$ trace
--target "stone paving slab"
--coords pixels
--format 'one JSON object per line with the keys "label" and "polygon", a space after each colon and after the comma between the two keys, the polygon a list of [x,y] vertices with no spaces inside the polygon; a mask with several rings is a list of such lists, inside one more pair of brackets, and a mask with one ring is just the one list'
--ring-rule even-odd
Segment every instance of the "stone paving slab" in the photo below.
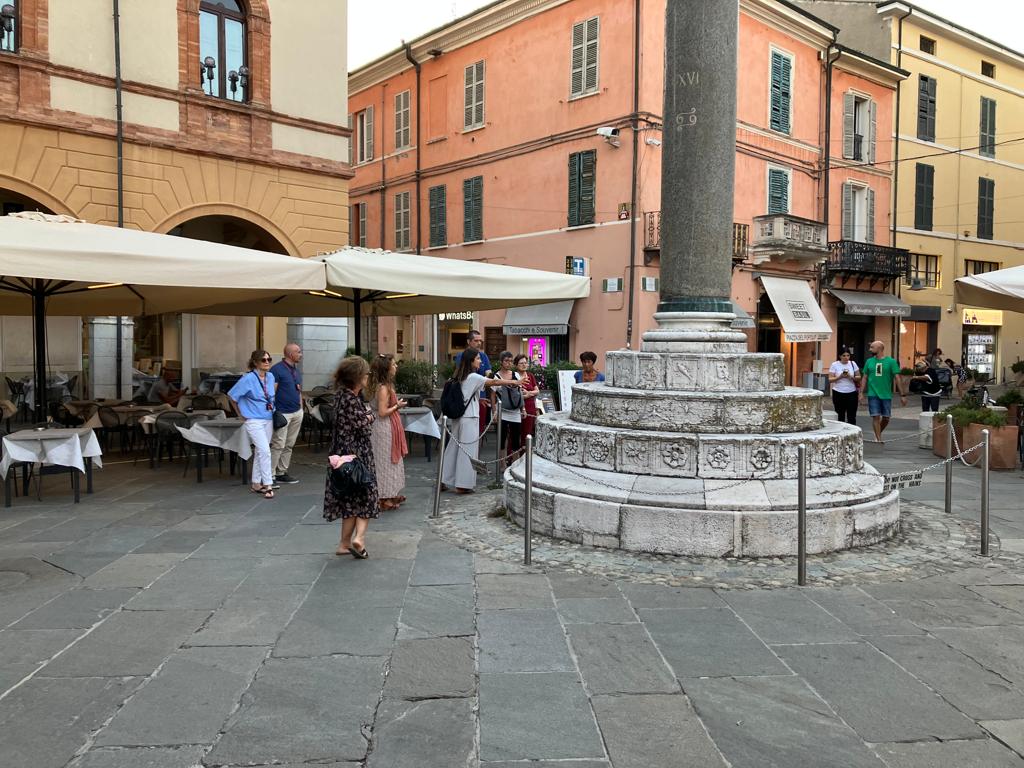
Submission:
{"label": "stone paving slab", "polygon": [[134,675],[148,676],[202,624],[209,615],[209,611],[173,610],[157,611],[122,611],[108,618],[92,632],[62,654],[45,668],[46,677],[120,677]]}
{"label": "stone paving slab", "polygon": [[149,586],[185,558],[182,554],[175,553],[142,555],[133,553],[125,555],[103,568],[97,571],[84,580],[83,585],[96,589],[108,589],[120,587],[132,587],[143,588]]}
{"label": "stone paving slab", "polygon": [[639,620],[626,600],[621,597],[601,598],[561,598],[556,601],[557,610],[565,623],[570,624],[603,623],[615,624],[634,623]]}
{"label": "stone paving slab", "polygon": [[372,723],[382,682],[382,664],[381,660],[347,657],[311,659],[271,659],[263,666],[246,695],[240,711],[233,715],[224,735],[205,760],[209,764],[263,764],[272,762],[361,761],[366,756],[367,740],[362,731],[363,726]]}
{"label": "stone paving slab", "polygon": [[817,768],[821,766],[842,766],[846,768],[882,768],[882,764],[861,741],[853,730],[845,723],[802,681],[795,677],[767,677],[701,679],[683,679],[682,684],[715,743],[734,768]]}
{"label": "stone paving slab", "polygon": [[[480,755],[482,761],[603,758],[605,753],[587,697],[575,673],[509,674],[482,674],[479,681],[480,715]],[[528,700],[531,706],[522,706]]]}
{"label": "stone paving slab", "polygon": [[12,625],[10,629],[56,629],[89,628],[126,603],[136,594],[136,589],[105,589],[101,590],[80,588],[68,591],[42,606]]}
{"label": "stone paving slab", "polygon": [[260,585],[300,585],[307,586],[313,584],[320,576],[325,566],[325,559],[320,555],[273,555],[261,558],[243,583],[244,588]]}
{"label": "stone paving slab", "polygon": [[149,540],[133,552],[137,554],[164,553],[177,553],[188,554],[194,551],[204,544],[214,536],[217,532],[208,530],[168,530]]}
{"label": "stone paving slab", "polygon": [[305,657],[347,654],[362,656],[386,656],[390,653],[395,637],[400,607],[384,607],[359,604],[349,606],[341,605],[335,597],[310,597],[306,599],[276,643],[273,652],[274,657]]}
{"label": "stone paving slab", "polygon": [[144,590],[128,603],[127,608],[134,611],[147,611],[173,609],[216,609],[240,584],[255,564],[250,558],[225,558],[213,560],[189,558],[179,564],[148,588]]}
{"label": "stone paving slab", "polygon": [[59,679],[37,677],[27,682],[0,702],[0,730],[3,734],[3,768],[63,768],[92,731],[98,729],[142,681],[138,677]]}
{"label": "stone paving slab", "polygon": [[984,734],[978,726],[873,648],[865,643],[805,646],[777,646],[776,650],[791,668],[805,679],[865,741],[874,743],[934,739],[977,738]]}
{"label": "stone paving slab", "polygon": [[956,766],[956,768],[1024,768],[1024,760],[996,742],[983,740],[937,743],[893,744],[875,746],[876,751],[890,768],[934,768],[938,766]]}
{"label": "stone paving slab", "polygon": [[710,608],[698,611],[688,610],[663,610],[641,609],[639,614],[662,654],[671,666],[677,678],[746,675],[784,675],[790,672],[769,649],[728,608]]}
{"label": "stone paving slab", "polygon": [[838,620],[797,590],[747,591],[724,591],[721,596],[761,640],[769,644],[814,643],[842,642],[856,640],[858,636]]}
{"label": "stone paving slab", "polygon": [[269,646],[273,645],[300,605],[308,590],[306,586],[255,585],[248,587],[243,585],[216,610],[208,622],[186,642],[192,646]]}
{"label": "stone paving slab", "polygon": [[473,583],[430,586],[410,586],[405,593],[398,635],[399,639],[410,639],[426,637],[475,635],[475,596]]}
{"label": "stone paving slab", "polygon": [[1024,688],[1024,627],[990,627],[989,628],[965,629],[944,628],[933,630],[933,634],[946,643],[974,660],[983,667],[999,675],[1020,688]]}
{"label": "stone paving slab", "polygon": [[200,764],[205,748],[200,746],[185,746],[187,747],[126,749],[120,748],[99,748],[88,751],[74,764],[74,768],[193,768]]}
{"label": "stone paving slab", "polygon": [[229,712],[248,687],[267,654],[264,648],[185,648],[174,653],[151,680],[118,712],[111,723],[98,734],[95,743],[101,746],[169,746],[188,744],[212,744]]}
{"label": "stone paving slab", "polygon": [[412,572],[410,583],[415,586],[460,584],[472,584],[474,579],[472,554],[446,544],[444,549],[424,549],[421,544],[420,552],[422,556],[418,557]]}
{"label": "stone paving slab", "polygon": [[474,700],[467,698],[415,701],[385,700],[380,707],[375,724],[372,749],[366,762],[366,768],[452,768],[456,766],[472,766],[477,764],[476,730],[474,716]]}
{"label": "stone paving slab", "polygon": [[565,635],[555,610],[527,609],[509,609],[498,611],[481,611],[478,616],[479,648],[479,667],[481,672],[558,672],[574,670],[574,665],[568,651]]}
{"label": "stone paving slab", "polygon": [[412,700],[445,698],[468,697],[475,694],[475,648],[471,638],[445,638],[399,640],[395,645],[392,656],[390,670],[384,692],[386,697]]}
{"label": "stone paving slab", "polygon": [[671,671],[645,630],[638,622],[630,625],[614,624],[569,624],[566,628],[578,665],[588,691],[591,695],[616,694],[678,693],[679,686]]}
{"label": "stone paving slab", "polygon": [[996,720],[984,721],[979,723],[1000,742],[1024,757],[1024,719],[1008,720],[1000,718]]}
{"label": "stone paving slab", "polygon": [[996,604],[1021,614],[1024,621],[1024,586],[970,586],[969,590]]}
{"label": "stone paving slab", "polygon": [[51,630],[8,630],[0,631],[0,695],[6,691],[82,634],[84,630],[67,629]]}
{"label": "stone paving slab", "polygon": [[478,603],[480,610],[519,609],[545,609],[554,607],[549,584],[545,576],[538,574],[495,575],[483,574],[477,577]]}
{"label": "stone paving slab", "polygon": [[923,634],[922,629],[900,617],[886,604],[869,595],[858,587],[844,587],[839,589],[819,588],[809,588],[801,591],[805,596],[817,604],[851,630],[861,636],[888,635],[906,635]]}
{"label": "stone paving slab", "polygon": [[1024,624],[1024,614],[1010,610],[976,597],[953,600],[948,599],[904,600],[886,600],[887,604],[902,617],[923,628],[928,629],[942,627],[966,627],[1020,625]]}

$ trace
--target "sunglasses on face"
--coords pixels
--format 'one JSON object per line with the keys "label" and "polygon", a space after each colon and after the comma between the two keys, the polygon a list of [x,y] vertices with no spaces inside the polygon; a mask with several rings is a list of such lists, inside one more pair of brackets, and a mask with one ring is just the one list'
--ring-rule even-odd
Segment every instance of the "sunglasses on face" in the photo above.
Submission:
{"label": "sunglasses on face", "polygon": [[272,358],[268,356],[269,357],[264,357],[259,359],[259,362],[271,362]]}

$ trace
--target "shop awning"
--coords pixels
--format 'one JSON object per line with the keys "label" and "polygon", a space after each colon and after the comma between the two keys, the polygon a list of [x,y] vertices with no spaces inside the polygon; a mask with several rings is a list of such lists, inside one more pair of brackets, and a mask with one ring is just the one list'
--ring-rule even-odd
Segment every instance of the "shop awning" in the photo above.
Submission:
{"label": "shop awning", "polygon": [[736,316],[731,325],[732,328],[738,330],[751,329],[755,328],[755,323],[753,317],[735,302],[732,302],[732,311]]}
{"label": "shop awning", "polygon": [[912,310],[911,306],[892,294],[879,292],[864,292],[829,288],[829,292],[845,306],[845,310],[848,314],[855,315],[886,316],[909,317]]}
{"label": "shop awning", "polygon": [[563,335],[568,333],[568,322],[574,304],[573,300],[538,305],[515,307],[507,309],[504,324],[504,335],[518,336],[541,335]]}
{"label": "shop awning", "polygon": [[770,299],[784,331],[785,340],[789,342],[826,341],[831,337],[832,331],[807,282],[803,280],[772,277],[761,275],[760,279]]}

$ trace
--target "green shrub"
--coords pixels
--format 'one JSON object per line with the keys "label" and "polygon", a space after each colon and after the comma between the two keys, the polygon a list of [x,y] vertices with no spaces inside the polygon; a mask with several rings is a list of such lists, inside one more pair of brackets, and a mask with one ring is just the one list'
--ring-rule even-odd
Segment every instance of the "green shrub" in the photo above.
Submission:
{"label": "green shrub", "polygon": [[442,387],[443,383],[452,377],[455,371],[455,364],[451,361],[441,362],[437,367],[435,381],[435,386]]}
{"label": "green shrub", "polygon": [[981,410],[972,423],[980,424],[985,426],[994,427],[1004,427],[1007,423],[1007,416],[1003,413],[998,413],[986,408]]}
{"label": "green shrub", "polygon": [[912,376],[916,375],[915,369],[907,367],[902,367],[900,371],[900,375],[905,376]]}
{"label": "green shrub", "polygon": [[946,416],[952,415],[955,426],[964,427],[971,423],[975,423],[980,416],[983,409],[977,406],[975,401],[971,398],[965,398],[964,400],[947,408],[940,412],[939,416],[944,420]]}
{"label": "green shrub", "polygon": [[367,362],[371,362],[373,357],[370,352],[366,352],[358,353],[355,347],[348,347],[345,352],[345,356],[355,356],[357,355],[363,357]]}
{"label": "green shrub", "polygon": [[1024,404],[1024,395],[1022,395],[1019,389],[1012,388],[1008,390],[996,400],[996,404],[1000,406],[1007,407],[1013,405],[1019,405]]}
{"label": "green shrub", "polygon": [[398,360],[395,381],[396,391],[402,394],[423,395],[429,395],[433,387],[434,367],[431,363],[424,361]]}

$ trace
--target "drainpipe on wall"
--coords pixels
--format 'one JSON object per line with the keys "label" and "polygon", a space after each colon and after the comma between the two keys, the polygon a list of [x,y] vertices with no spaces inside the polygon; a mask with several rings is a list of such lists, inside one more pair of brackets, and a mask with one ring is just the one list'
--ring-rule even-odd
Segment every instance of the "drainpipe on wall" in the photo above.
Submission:
{"label": "drainpipe on wall", "polygon": [[[896,84],[895,111],[895,139],[893,144],[894,150],[891,213],[891,247],[896,248],[897,230],[897,217],[899,178],[901,95],[901,87],[902,81],[898,80]],[[913,8],[908,8],[907,12],[898,19],[897,67],[902,69],[903,39],[903,20],[913,13]],[[898,361],[900,352],[900,335],[899,331],[902,320],[898,317],[893,317],[893,342],[892,346],[894,358]],[[895,294],[900,297],[902,280],[896,278]]]}
{"label": "drainpipe on wall", "polygon": [[[113,0],[113,30],[115,77],[116,146],[117,209],[118,227],[124,227],[124,189],[123,166],[123,115],[119,7],[119,0]],[[119,314],[116,318],[116,345],[115,358],[116,372],[115,376],[117,399],[122,397],[123,342],[122,338],[123,320]]]}
{"label": "drainpipe on wall", "polygon": [[[830,209],[831,137],[832,93],[832,84],[833,64],[842,56],[842,51],[837,48],[833,59],[833,48],[837,45],[838,31],[833,31],[833,41],[827,48],[825,53],[826,62],[825,104],[824,129],[823,208],[823,220],[826,227],[826,243],[829,239]],[[825,280],[826,268],[824,264],[817,269],[816,292],[816,299],[820,308],[823,292],[823,284]],[[821,341],[816,341],[815,346],[815,361],[821,361]]]}
{"label": "drainpipe on wall", "polygon": [[630,240],[629,263],[629,278],[626,338],[626,349],[632,348],[633,327],[636,275],[636,222],[638,199],[639,108],[640,50],[640,0],[634,0],[634,50],[633,73],[633,99],[631,119],[632,137],[631,194],[629,236]]}
{"label": "drainpipe on wall", "polygon": [[[406,58],[413,65],[416,75],[416,93],[415,97],[416,111],[415,188],[416,254],[422,254],[422,225],[421,212],[422,208],[421,189],[422,176],[421,171],[421,101],[421,64],[413,57],[410,45],[403,42]],[[416,316],[411,316],[413,359],[418,359],[418,343],[416,321]]]}

